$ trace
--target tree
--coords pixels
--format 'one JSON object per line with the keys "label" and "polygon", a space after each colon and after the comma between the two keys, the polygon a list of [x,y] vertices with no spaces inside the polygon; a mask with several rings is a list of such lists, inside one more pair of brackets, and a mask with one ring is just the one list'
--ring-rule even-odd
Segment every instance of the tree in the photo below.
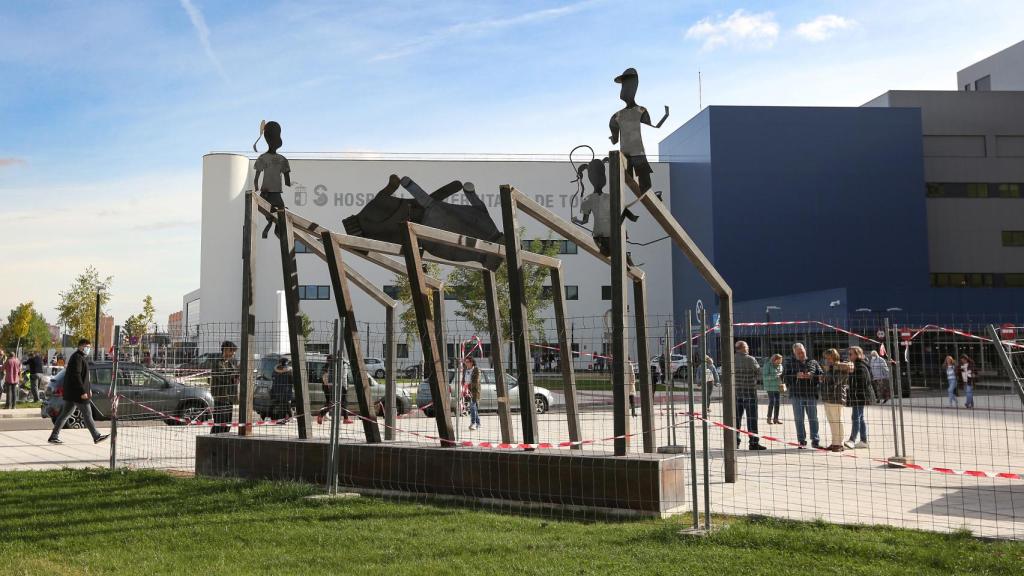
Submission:
{"label": "tree", "polygon": [[[412,293],[408,277],[401,274],[395,274],[393,281],[398,290],[398,300],[405,305],[405,309],[399,316],[401,327],[406,336],[407,342],[412,340],[413,335],[418,335],[419,331],[415,310],[412,304]],[[441,269],[437,263],[426,262],[422,265],[425,274],[436,278],[440,277]],[[428,305],[432,312],[433,300],[433,289],[428,288]]]}
{"label": "tree", "polygon": [[299,317],[300,321],[299,332],[302,336],[304,340],[308,340],[312,336],[314,329],[313,323],[310,317],[304,312],[300,312]]}
{"label": "tree", "polygon": [[61,325],[65,326],[65,331],[76,341],[81,338],[93,338],[96,328],[95,324],[96,306],[96,295],[99,291],[101,307],[105,305],[110,301],[110,289],[113,279],[112,275],[102,279],[97,270],[89,265],[75,280],[69,289],[59,293],[60,301],[57,308],[59,314],[58,319]]}
{"label": "tree", "polygon": [[44,317],[35,310],[32,301],[21,304],[10,311],[6,323],[0,331],[0,345],[11,350],[16,350],[24,344],[25,349],[41,351],[51,346],[52,340],[48,325]]}
{"label": "tree", "polygon": [[[447,288],[453,292],[462,309],[456,311],[456,315],[469,321],[477,331],[486,333],[489,329],[482,274],[477,270],[456,268],[447,277]],[[543,320],[540,314],[550,306],[550,296],[544,291],[545,283],[550,277],[547,268],[531,264],[524,264],[524,294],[527,304],[527,324],[531,333],[531,338],[540,341],[544,340]],[[498,309],[502,311],[510,310],[511,306],[508,287],[508,267],[503,263],[496,272],[496,289],[498,296]],[[535,239],[530,242],[528,251],[554,257],[558,252],[557,242],[550,241],[550,236],[548,242]],[[506,318],[501,324],[505,340],[511,338],[511,325]],[[525,228],[520,228],[519,237],[525,236]]]}

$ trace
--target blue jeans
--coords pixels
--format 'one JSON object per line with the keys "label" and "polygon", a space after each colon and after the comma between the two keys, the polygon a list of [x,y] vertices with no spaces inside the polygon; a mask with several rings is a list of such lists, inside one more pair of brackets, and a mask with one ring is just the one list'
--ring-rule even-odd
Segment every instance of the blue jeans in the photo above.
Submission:
{"label": "blue jeans", "polygon": [[59,438],[60,433],[67,421],[77,409],[84,423],[95,441],[102,435],[97,429],[92,414],[91,405],[91,401],[80,401],[74,402],[65,400],[61,410],[56,418],[50,437],[51,439],[55,439]]}
{"label": "blue jeans", "polygon": [[780,406],[781,400],[779,391],[770,391],[767,392],[769,403],[767,411],[767,419],[770,421],[778,420]]}
{"label": "blue jeans", "polygon": [[810,437],[812,443],[817,444],[819,441],[819,424],[817,410],[817,400],[813,398],[792,397],[791,401],[793,408],[798,441],[802,444],[806,444],[806,432],[804,424],[805,413],[809,421]]}
{"label": "blue jeans", "polygon": [[951,407],[957,405],[956,393],[957,383],[956,379],[948,379],[948,402]]}
{"label": "blue jeans", "polygon": [[866,421],[864,417],[865,410],[865,406],[852,406],[852,427],[851,434],[849,438],[849,442],[855,442],[859,433],[861,442],[868,442]]}
{"label": "blue jeans", "polygon": [[477,400],[469,400],[469,410],[471,421],[471,425],[475,425],[479,426],[480,422],[478,404]]}
{"label": "blue jeans", "polygon": [[965,384],[965,395],[966,393],[965,402],[965,406],[969,408],[973,408],[974,404],[973,395],[973,385],[969,384]]}
{"label": "blue jeans", "polygon": [[[758,433],[757,414],[757,400],[756,396],[738,396],[736,400],[736,416],[737,420],[736,427],[741,429],[744,413],[746,414],[746,430],[754,434]],[[758,436],[748,436],[749,445],[754,446],[758,444]],[[740,436],[738,433],[737,438],[737,445],[740,445]]]}

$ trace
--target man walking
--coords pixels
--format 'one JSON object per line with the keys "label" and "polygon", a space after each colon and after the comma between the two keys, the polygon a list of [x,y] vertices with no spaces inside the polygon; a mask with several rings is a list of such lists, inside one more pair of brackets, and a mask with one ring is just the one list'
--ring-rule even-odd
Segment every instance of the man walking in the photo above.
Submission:
{"label": "man walking", "polygon": [[48,442],[54,444],[62,444],[59,435],[66,422],[77,408],[95,443],[99,443],[107,439],[109,435],[99,433],[92,416],[91,401],[92,393],[89,378],[88,358],[92,351],[91,342],[87,339],[81,339],[78,343],[78,347],[68,360],[63,381],[63,394],[64,404],[56,420]]}
{"label": "man walking", "polygon": [[15,410],[21,373],[21,363],[16,353],[12,353],[3,364],[3,381],[4,385],[3,390],[6,396],[5,405],[5,409]]}
{"label": "man walking", "polygon": [[[746,413],[747,421],[746,430],[755,435],[748,436],[750,450],[764,450],[768,448],[759,443],[759,439],[756,435],[758,431],[757,412],[757,381],[760,370],[760,366],[756,359],[749,355],[749,345],[744,341],[736,341],[735,348],[734,364],[735,368],[736,419],[736,427],[741,428],[743,417]],[[737,434],[737,448],[741,442]]]}
{"label": "man walking", "polygon": [[28,364],[28,370],[30,374],[30,386],[33,402],[39,402],[39,390],[40,376],[43,372],[44,364],[42,357],[38,352],[32,352]]}
{"label": "man walking", "polygon": [[237,402],[239,378],[238,363],[233,359],[238,349],[233,342],[226,340],[221,343],[221,358],[214,361],[212,367],[213,372],[211,378],[211,393],[214,399],[213,418],[215,425],[211,430],[211,434],[215,434],[229,432],[233,411],[233,405]]}
{"label": "man walking", "polygon": [[824,373],[818,362],[808,357],[803,343],[797,343],[792,346],[793,355],[785,359],[783,370],[783,377],[789,389],[793,410],[798,442],[801,448],[806,447],[807,443],[806,432],[804,423],[805,415],[809,422],[811,443],[813,448],[820,448],[819,437],[819,424],[817,412],[818,384]]}

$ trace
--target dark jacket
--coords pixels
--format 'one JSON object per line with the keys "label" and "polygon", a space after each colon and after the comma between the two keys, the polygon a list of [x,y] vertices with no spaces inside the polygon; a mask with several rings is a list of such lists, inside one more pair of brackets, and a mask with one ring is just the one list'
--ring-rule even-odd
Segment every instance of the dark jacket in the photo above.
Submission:
{"label": "dark jacket", "polygon": [[215,360],[212,364],[211,387],[211,393],[215,399],[233,403],[237,401],[238,394],[239,374],[237,363],[233,360],[226,360],[222,358]]}
{"label": "dark jacket", "polygon": [[[818,376],[824,373],[818,362],[808,357],[802,363],[793,356],[789,356],[784,360],[783,369],[783,379],[787,385],[789,393],[791,398],[818,399]],[[802,380],[797,378],[798,372],[806,372],[812,375],[810,379]]]}
{"label": "dark jacket", "polygon": [[76,350],[69,359],[65,369],[65,375],[63,381],[63,396],[66,401],[79,402],[85,402],[80,396],[91,392],[91,385],[89,379],[88,361],[84,353],[80,350]]}
{"label": "dark jacket", "polygon": [[821,400],[828,404],[846,405],[850,374],[834,364],[824,368],[824,381],[820,387]]}
{"label": "dark jacket", "polygon": [[468,391],[473,401],[479,401],[481,393],[480,378],[480,372],[478,367],[474,366],[470,372],[470,381],[468,387]]}
{"label": "dark jacket", "polygon": [[292,371],[290,367],[286,367],[276,366],[273,373],[272,382],[270,393],[271,400],[277,402],[289,402],[293,399]]}
{"label": "dark jacket", "polygon": [[850,377],[849,383],[848,400],[847,405],[860,407],[875,403],[875,397],[874,388],[872,384],[872,376],[869,363],[862,359],[857,359],[854,363],[854,370]]}
{"label": "dark jacket", "polygon": [[38,355],[33,355],[28,362],[28,366],[29,372],[33,375],[39,375],[43,373],[43,363],[42,358]]}
{"label": "dark jacket", "polygon": [[967,375],[965,373],[962,360],[957,360],[956,369],[957,378],[959,385],[964,386],[968,385],[973,386],[975,382],[976,374],[976,368],[973,360],[967,359]]}
{"label": "dark jacket", "polygon": [[760,372],[760,366],[756,359],[748,354],[740,353],[736,353],[734,357],[735,368],[735,389],[737,398],[748,398],[756,396],[757,383]]}

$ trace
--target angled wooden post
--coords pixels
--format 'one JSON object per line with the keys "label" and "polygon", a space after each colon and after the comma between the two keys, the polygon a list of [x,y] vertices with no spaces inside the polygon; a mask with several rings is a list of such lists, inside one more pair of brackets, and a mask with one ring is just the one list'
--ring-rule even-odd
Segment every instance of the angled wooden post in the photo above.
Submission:
{"label": "angled wooden post", "polygon": [[644,453],[654,453],[656,449],[656,437],[654,427],[654,396],[648,352],[647,329],[646,322],[647,306],[646,283],[645,279],[633,280],[634,298],[634,309],[639,375],[638,382],[640,390],[642,441]]}
{"label": "angled wooden post", "polygon": [[439,344],[429,303],[428,291],[424,278],[418,240],[413,232],[407,228],[403,240],[403,249],[413,305],[415,309],[423,354],[426,374],[431,390],[434,413],[442,446],[451,447],[455,445],[455,436],[451,421],[450,400],[447,380],[444,376],[445,371],[437,352]]}
{"label": "angled wooden post", "polygon": [[396,345],[395,322],[395,306],[386,306],[385,349],[386,374],[384,407],[385,411],[385,440],[394,440],[396,421]]}
{"label": "angled wooden post", "polygon": [[523,431],[523,442],[529,444],[536,443],[538,435],[536,414],[534,408],[534,392],[533,375],[530,369],[530,337],[524,287],[524,277],[520,255],[520,244],[516,211],[516,204],[511,186],[503,184],[500,188],[509,290],[511,330],[515,347],[520,408]]}
{"label": "angled wooden post", "polygon": [[444,298],[445,286],[444,285],[433,291],[432,297],[433,305],[433,320],[436,337],[439,347],[437,351],[437,355],[444,369],[441,373],[446,385],[449,381],[447,372],[449,359],[447,355],[447,345],[445,325],[445,315]]}
{"label": "angled wooden post", "polygon": [[310,416],[310,408],[305,348],[305,339],[299,330],[302,325],[299,292],[299,282],[294,249],[295,235],[287,210],[278,210],[277,215],[277,231],[279,235],[282,263],[283,281],[288,321],[289,341],[291,350],[292,376],[295,400],[297,405],[297,419],[299,438],[303,440],[312,436],[312,420]]}
{"label": "angled wooden post", "polygon": [[[563,279],[560,268],[549,268],[551,287],[555,312],[556,328],[559,342],[560,356],[559,362],[562,374],[564,399],[570,440],[578,443],[581,439],[580,421],[577,406],[576,386],[574,372],[573,353],[569,339]],[[581,445],[573,444],[572,449],[582,449]]]}
{"label": "angled wooden post", "polygon": [[493,368],[497,399],[497,411],[502,442],[509,443],[513,441],[510,409],[503,361],[501,320],[494,272],[485,269],[481,271],[483,281],[490,336],[491,350],[491,363]]}
{"label": "angled wooden post", "polygon": [[250,191],[245,194],[244,218],[243,225],[241,314],[239,353],[239,422],[238,435],[245,436],[252,434],[253,391],[253,343],[255,335],[255,321],[253,297],[253,279],[256,239],[256,230],[253,224],[253,219],[256,212],[254,194]]}
{"label": "angled wooden post", "polygon": [[625,236],[621,220],[624,205],[622,196],[624,164],[620,151],[611,151],[609,155],[609,182],[611,230],[610,244],[611,253],[612,347],[611,353],[612,362],[613,414],[614,453],[618,456],[625,455],[629,449],[630,420],[627,410],[626,387],[626,370],[630,369],[627,360],[626,335],[626,300],[625,285],[626,281]]}
{"label": "angled wooden post", "polygon": [[[368,443],[377,443],[381,441],[380,434],[372,399],[370,385],[367,377],[356,317],[353,308],[347,280],[346,265],[341,255],[341,250],[334,241],[329,231],[322,231],[321,237],[330,274],[339,318],[345,318],[344,327],[345,349],[348,355],[349,367],[358,402],[365,438]],[[338,374],[335,378],[335,386],[338,391],[347,378],[348,374]]]}

